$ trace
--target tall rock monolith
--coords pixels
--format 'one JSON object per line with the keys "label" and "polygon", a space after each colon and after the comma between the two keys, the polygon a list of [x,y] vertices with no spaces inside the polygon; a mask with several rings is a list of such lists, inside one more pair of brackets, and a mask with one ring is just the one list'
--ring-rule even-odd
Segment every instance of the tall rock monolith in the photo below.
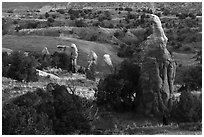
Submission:
{"label": "tall rock monolith", "polygon": [[170,108],[170,101],[172,93],[174,89],[174,83],[176,68],[176,64],[173,58],[167,49],[167,43],[168,39],[165,34],[160,20],[159,17],[153,14],[149,14],[149,19],[153,24],[153,34],[150,35],[145,42],[145,47],[143,48],[144,50],[144,57],[142,63],[140,80],[141,94],[142,92],[141,99],[141,110],[147,115],[155,115],[159,116],[163,114],[168,112]]}

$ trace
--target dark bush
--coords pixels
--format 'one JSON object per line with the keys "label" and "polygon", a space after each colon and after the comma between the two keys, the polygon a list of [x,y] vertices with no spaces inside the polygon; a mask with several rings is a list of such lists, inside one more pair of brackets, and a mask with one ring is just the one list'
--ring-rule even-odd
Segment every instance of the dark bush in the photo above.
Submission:
{"label": "dark bush", "polygon": [[65,12],[65,10],[63,9],[58,9],[57,12],[61,13],[59,14],[64,14]]}
{"label": "dark bush", "polygon": [[135,15],[130,13],[129,11],[126,17],[128,19],[133,19],[137,17]]}
{"label": "dark bush", "polygon": [[185,19],[188,15],[184,13],[181,13],[178,15],[179,19]]}
{"label": "dark bush", "polygon": [[117,30],[114,34],[115,37],[119,39],[125,36],[125,32],[121,30]]}
{"label": "dark bush", "polygon": [[76,27],[87,27],[87,24],[82,20],[76,20],[75,23]]}
{"label": "dark bush", "polygon": [[101,22],[105,19],[104,18],[103,16],[99,16],[98,19],[99,22]]}
{"label": "dark bush", "polygon": [[9,25],[4,17],[3,19],[2,17],[2,35],[4,35],[8,33],[9,29]]}
{"label": "dark bush", "polygon": [[55,20],[51,17],[50,17],[46,20],[50,23],[53,23]]}
{"label": "dark bush", "polygon": [[107,27],[110,28],[114,28],[114,25],[112,23]]}
{"label": "dark bush", "polygon": [[72,14],[71,13],[70,18],[71,20],[75,20],[77,18]]}
{"label": "dark bush", "polygon": [[130,60],[125,60],[121,65],[118,71],[113,74],[108,75],[108,76],[101,80],[100,81],[98,85],[98,90],[95,94],[96,98],[96,101],[99,106],[102,106],[108,109],[115,110],[120,112],[125,111],[129,111],[135,109],[135,108],[138,104],[137,99],[139,96],[135,96],[140,92],[138,85],[139,78],[140,74],[140,66],[135,61],[128,59]]}
{"label": "dark bush", "polygon": [[173,104],[172,108],[171,113],[172,118],[179,122],[198,122],[202,121],[202,94],[200,93],[192,93],[189,91],[184,91],[181,93],[180,100],[174,103]]}
{"label": "dark bush", "polygon": [[52,67],[56,67],[55,66],[62,69],[70,71],[68,70],[70,70],[70,66],[71,62],[70,64],[70,58],[67,54],[63,53],[60,53],[56,52],[50,57],[52,58],[51,65]]}
{"label": "dark bush", "polygon": [[123,10],[128,11],[132,11],[132,8],[127,7]]}
{"label": "dark bush", "polygon": [[53,14],[52,17],[54,19],[56,19],[57,15]]}
{"label": "dark bush", "polygon": [[6,52],[2,52],[2,76],[7,77],[9,68],[10,67],[11,59],[7,53]]}
{"label": "dark bush", "polygon": [[92,35],[90,39],[90,41],[97,41],[97,35]]}
{"label": "dark bush", "polygon": [[120,10],[118,11],[123,11],[123,8],[121,7],[117,8]]}
{"label": "dark bush", "polygon": [[[3,61],[4,66],[8,67],[7,74],[2,74],[13,79],[19,80],[20,81],[24,80],[28,82],[31,81],[37,81],[37,77],[36,70],[35,71],[37,64],[37,60],[32,56],[25,56],[24,53],[20,52],[14,52],[10,55],[6,57],[10,57],[8,58],[3,60],[4,62]],[[5,62],[8,61],[9,59],[9,63],[7,62]]]}
{"label": "dark bush", "polygon": [[85,110],[89,108],[84,108],[82,102],[82,98],[79,97],[68,92],[66,87],[58,85],[59,84],[49,83],[46,91],[39,89],[33,92],[29,92],[25,94],[15,98],[7,103],[3,105],[2,126],[3,134],[7,135],[16,134],[38,135],[41,134],[60,134],[58,135],[67,134],[76,134],[74,133],[82,134],[86,134],[90,132],[90,126],[88,116]]}
{"label": "dark bush", "polygon": [[17,105],[11,103],[4,106],[3,105],[2,122],[2,134],[5,135],[41,135],[52,134],[52,131],[51,126],[52,124],[50,120],[49,122],[48,116],[45,114],[41,114],[37,113],[35,109],[27,107],[28,108],[22,107],[20,107]]}
{"label": "dark bush", "polygon": [[19,21],[15,20],[13,22],[14,25],[18,24],[18,22]]}
{"label": "dark bush", "polygon": [[6,12],[9,13],[13,13],[13,9],[10,9]]}
{"label": "dark bush", "polygon": [[40,53],[32,51],[29,51],[29,55],[33,56],[38,62],[38,64],[36,68],[39,69],[43,70],[42,69],[52,66],[51,65],[51,63],[52,59],[50,55],[47,55],[43,57],[44,56]]}
{"label": "dark bush", "polygon": [[37,27],[39,24],[39,22],[29,22],[27,25],[27,29],[32,29],[37,28]]}
{"label": "dark bush", "polygon": [[48,19],[49,15],[46,11],[45,16],[46,19],[47,17]]}
{"label": "dark bush", "polygon": [[190,19],[195,19],[196,17],[197,16],[192,13],[189,13],[188,16],[192,18]]}
{"label": "dark bush", "polygon": [[111,13],[109,11],[105,11],[104,15],[104,19],[109,20],[113,19],[111,17]]}
{"label": "dark bush", "polygon": [[125,46],[124,45],[120,46],[120,50],[119,48],[117,55],[120,57],[124,57],[122,58],[126,57],[124,58],[128,57],[132,57],[134,52],[134,48],[131,46]]}
{"label": "dark bush", "polygon": [[193,66],[188,68],[184,71],[182,80],[185,85],[188,85],[189,90],[200,90],[202,87],[202,66],[200,65],[196,65],[198,66]]}
{"label": "dark bush", "polygon": [[75,18],[79,18],[79,14],[80,14],[78,10],[75,10],[71,9],[67,12],[69,13],[71,17],[75,19]]}

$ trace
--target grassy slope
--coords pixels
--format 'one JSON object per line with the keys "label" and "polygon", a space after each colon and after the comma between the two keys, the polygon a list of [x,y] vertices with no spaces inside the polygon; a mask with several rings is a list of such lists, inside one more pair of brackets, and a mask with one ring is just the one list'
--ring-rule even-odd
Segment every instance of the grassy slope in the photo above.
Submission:
{"label": "grassy slope", "polygon": [[189,66],[194,65],[198,63],[199,62],[194,60],[196,59],[192,58],[196,55],[192,53],[187,53],[189,54],[185,53],[178,53],[174,52],[174,54],[173,52],[174,58],[177,62],[177,63],[182,65],[183,66]]}
{"label": "grassy slope", "polygon": [[55,52],[57,49],[56,47],[58,44],[69,45],[73,42],[74,43],[78,46],[79,52],[78,64],[81,66],[86,66],[87,64],[87,56],[89,53],[91,49],[95,51],[98,56],[98,71],[107,70],[107,68],[104,63],[102,58],[105,53],[110,54],[111,57],[114,64],[117,64],[123,60],[117,56],[116,53],[116,49],[114,49],[111,45],[107,44],[101,44],[99,43],[86,41],[77,39],[71,38],[68,40],[63,40],[57,37],[39,36],[16,36],[6,35],[2,37],[2,47],[4,48],[8,48],[14,50],[33,51],[41,52],[44,47],[46,46],[51,53]]}
{"label": "grassy slope", "polygon": [[43,6],[47,5],[51,5],[54,3],[50,2],[2,2],[2,7],[3,9],[14,8],[18,8],[24,6],[24,7],[33,8],[33,7],[40,8]]}

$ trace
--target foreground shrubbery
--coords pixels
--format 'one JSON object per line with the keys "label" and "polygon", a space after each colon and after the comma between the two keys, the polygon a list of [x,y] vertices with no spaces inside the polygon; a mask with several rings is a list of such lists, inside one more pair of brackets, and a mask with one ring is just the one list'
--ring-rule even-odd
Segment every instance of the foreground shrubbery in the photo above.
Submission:
{"label": "foreground shrubbery", "polygon": [[176,121],[181,122],[201,122],[202,120],[202,94],[198,92],[197,93],[193,93],[189,91],[183,91],[181,94],[179,102],[175,102],[172,107],[171,115]]}
{"label": "foreground shrubbery", "polygon": [[38,89],[34,92],[29,92],[13,99],[8,102],[3,104],[2,125],[3,129],[2,130],[4,135],[19,134],[30,134],[34,135],[41,134],[86,134],[90,132],[90,125],[89,121],[88,116],[81,102],[82,98],[72,94],[68,93],[68,92],[65,86],[61,86],[56,84],[51,83],[47,85],[47,90]]}
{"label": "foreground shrubbery", "polygon": [[52,56],[51,66],[53,67],[57,66],[56,67],[66,70],[70,71],[69,70],[71,69],[70,64],[70,58],[67,54],[63,53],[61,53],[55,52]]}
{"label": "foreground shrubbery", "polygon": [[67,54],[63,53],[58,53],[56,52],[52,55],[47,55],[44,59],[42,54],[34,52],[31,52],[26,55],[22,52],[18,51],[15,51],[9,55],[6,53],[2,53],[2,73],[4,77],[8,77],[19,81],[23,81],[23,80],[27,82],[32,81],[37,81],[38,79],[36,69],[45,69],[48,67],[54,67],[61,68],[61,69],[69,71],[71,67],[70,66],[70,58]]}
{"label": "foreground shrubbery", "polygon": [[200,90],[202,87],[202,66],[200,65],[196,65],[198,66],[193,66],[188,68],[184,73],[183,78],[183,84],[184,82],[187,86],[188,84],[189,90]]}
{"label": "foreground shrubbery", "polygon": [[135,94],[139,94],[138,81],[140,74],[140,67],[137,63],[133,63],[133,61],[131,60],[125,60],[121,65],[120,69],[114,74],[109,75],[99,82],[98,89],[98,90],[95,95],[97,104],[100,106],[106,107],[108,109],[119,111],[124,111],[124,110],[128,111],[134,109],[136,104],[138,104],[136,97],[139,97]]}
{"label": "foreground shrubbery", "polygon": [[8,55],[7,53],[3,53],[2,60],[2,64],[3,76],[8,77],[21,81],[23,80],[28,82],[29,81],[37,81],[37,76],[35,68],[36,68],[37,64],[37,60],[32,56],[25,56],[23,52],[14,52],[10,54],[12,55]]}
{"label": "foreground shrubbery", "polygon": [[202,66],[200,65],[195,65],[197,66],[193,66],[181,67],[177,69],[176,83],[178,84],[182,84],[186,86],[187,89],[188,87],[188,90],[200,90],[202,87]]}
{"label": "foreground shrubbery", "polygon": [[[96,95],[96,101],[98,105],[104,107],[109,110],[120,111],[122,112],[127,111],[134,111],[137,106],[140,102],[139,96],[140,98],[141,92],[139,86],[138,79],[140,75],[140,66],[132,60],[125,60],[121,65],[120,69],[116,73],[106,76],[103,80],[99,81],[98,90],[95,95]],[[168,115],[168,120],[169,118],[178,122],[200,122],[202,119],[202,94],[199,92],[192,93],[191,90],[186,90],[181,93],[180,99],[171,99],[172,104],[169,109],[170,115]],[[183,80],[189,85],[190,89],[195,89],[195,87],[201,87],[199,77],[201,77],[201,71],[200,66],[195,66],[186,72],[187,77],[184,74]],[[200,76],[197,75],[200,74]],[[200,128],[197,129],[200,130]]]}

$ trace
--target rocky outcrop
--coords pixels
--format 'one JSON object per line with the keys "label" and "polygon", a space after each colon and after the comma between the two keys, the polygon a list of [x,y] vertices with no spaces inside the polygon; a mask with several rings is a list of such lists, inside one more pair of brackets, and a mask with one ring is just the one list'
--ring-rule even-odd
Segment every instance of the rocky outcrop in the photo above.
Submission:
{"label": "rocky outcrop", "polygon": [[170,105],[170,100],[172,93],[174,89],[174,82],[176,69],[176,65],[174,60],[169,52],[166,47],[166,46],[168,39],[165,35],[165,34],[162,28],[160,19],[155,15],[151,14],[150,19],[153,23],[153,34],[149,36],[146,42],[145,43],[144,54],[144,58],[142,64],[141,70],[140,83],[142,95],[141,99],[142,105],[142,110],[144,110],[144,113],[148,115],[152,114],[155,115],[159,115],[168,112]]}

